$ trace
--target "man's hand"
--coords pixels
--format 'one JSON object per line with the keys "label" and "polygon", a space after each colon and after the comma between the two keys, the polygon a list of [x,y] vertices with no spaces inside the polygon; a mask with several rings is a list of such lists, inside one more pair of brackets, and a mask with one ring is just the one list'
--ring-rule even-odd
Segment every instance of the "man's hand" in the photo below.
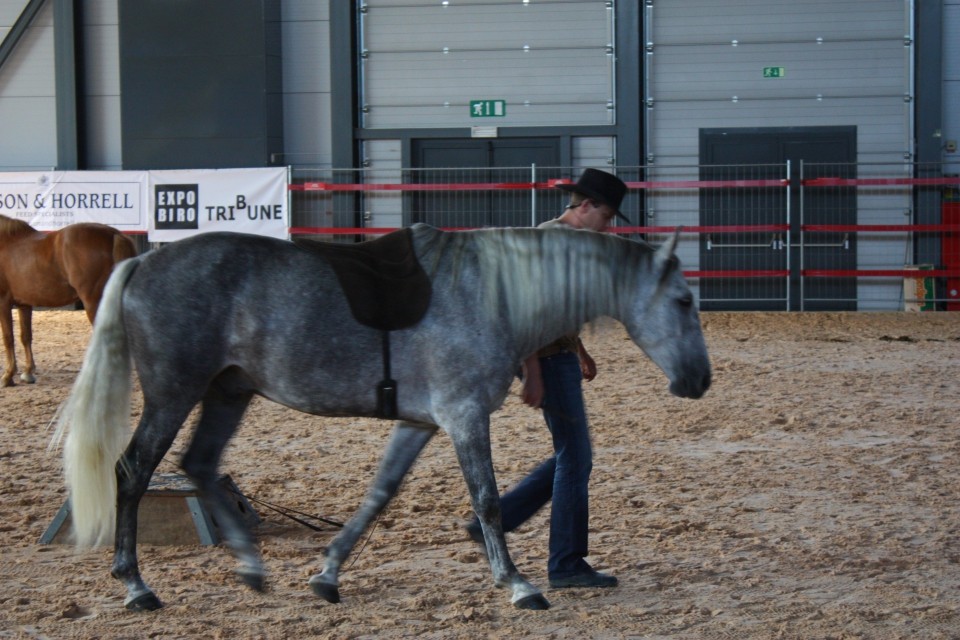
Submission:
{"label": "man's hand", "polygon": [[525,360],[522,365],[522,381],[521,398],[524,403],[534,408],[541,408],[544,397],[544,391],[542,375],[540,368],[539,358],[534,354]]}
{"label": "man's hand", "polygon": [[582,343],[578,341],[578,354],[581,370],[584,380],[591,381],[597,376],[597,367],[595,362],[586,350]]}

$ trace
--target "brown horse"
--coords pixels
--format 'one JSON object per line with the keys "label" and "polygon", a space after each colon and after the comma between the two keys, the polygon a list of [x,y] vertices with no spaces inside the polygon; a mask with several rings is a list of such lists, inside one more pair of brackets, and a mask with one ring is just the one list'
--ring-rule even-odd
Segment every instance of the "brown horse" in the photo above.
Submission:
{"label": "brown horse", "polygon": [[137,254],[134,243],[115,228],[95,223],[76,223],[49,234],[38,231],[25,222],[0,215],[0,323],[6,355],[6,368],[0,380],[0,387],[11,386],[17,370],[14,345],[12,308],[16,306],[19,312],[21,341],[25,355],[25,367],[20,377],[23,382],[33,383],[35,367],[32,350],[32,310],[33,306],[56,307],[82,302],[91,324],[95,318],[105,284],[115,264]]}

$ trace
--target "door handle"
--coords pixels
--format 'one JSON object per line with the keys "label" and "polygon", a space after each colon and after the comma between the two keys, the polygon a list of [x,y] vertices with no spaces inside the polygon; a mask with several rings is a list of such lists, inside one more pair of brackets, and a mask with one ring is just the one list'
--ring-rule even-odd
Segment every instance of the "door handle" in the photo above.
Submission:
{"label": "door handle", "polygon": [[718,243],[713,241],[712,234],[706,234],[706,250],[729,248],[762,248],[767,247],[776,250],[783,250],[785,245],[781,234],[772,234],[770,241],[765,243]]}

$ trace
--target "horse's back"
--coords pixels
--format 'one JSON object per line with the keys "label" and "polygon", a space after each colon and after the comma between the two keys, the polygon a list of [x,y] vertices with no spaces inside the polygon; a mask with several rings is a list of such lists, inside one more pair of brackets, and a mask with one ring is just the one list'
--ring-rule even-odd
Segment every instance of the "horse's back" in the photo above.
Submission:
{"label": "horse's back", "polygon": [[50,235],[65,257],[89,256],[98,260],[108,261],[112,264],[136,255],[136,248],[133,241],[116,228],[98,223],[77,223],[68,226]]}
{"label": "horse's back", "polygon": [[[259,236],[216,232],[203,234],[172,243],[145,255],[140,266],[127,286],[125,300],[153,314],[167,313],[174,309],[181,313],[194,309],[203,309],[205,313],[216,314],[240,305],[254,305],[258,302],[268,303],[285,289],[284,272],[294,267],[298,251],[291,243]],[[301,279],[303,274],[295,269],[286,275]]]}
{"label": "horse's back", "polygon": [[[368,334],[375,345],[376,333],[355,323],[331,268],[321,258],[286,241],[244,234],[208,233],[181,240],[144,255],[124,291],[123,312],[134,360],[162,376],[150,382],[159,385],[188,383],[202,388],[227,368],[242,371],[252,389],[289,404],[301,405],[302,399],[281,397],[284,392],[272,389],[316,371],[319,363],[352,359],[351,347]],[[331,349],[337,336],[351,336],[346,345]]]}

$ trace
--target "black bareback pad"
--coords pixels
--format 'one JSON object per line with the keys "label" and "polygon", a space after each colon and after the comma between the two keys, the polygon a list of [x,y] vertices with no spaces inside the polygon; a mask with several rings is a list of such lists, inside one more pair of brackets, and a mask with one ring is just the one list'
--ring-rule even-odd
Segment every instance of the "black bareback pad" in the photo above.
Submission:
{"label": "black bareback pad", "polygon": [[376,239],[354,244],[331,243],[303,238],[293,239],[297,246],[321,255],[330,263],[336,274],[356,321],[378,330],[389,331],[410,327],[421,320],[429,306],[432,293],[431,281],[417,259],[413,247],[411,228],[406,228],[395,231]]}

